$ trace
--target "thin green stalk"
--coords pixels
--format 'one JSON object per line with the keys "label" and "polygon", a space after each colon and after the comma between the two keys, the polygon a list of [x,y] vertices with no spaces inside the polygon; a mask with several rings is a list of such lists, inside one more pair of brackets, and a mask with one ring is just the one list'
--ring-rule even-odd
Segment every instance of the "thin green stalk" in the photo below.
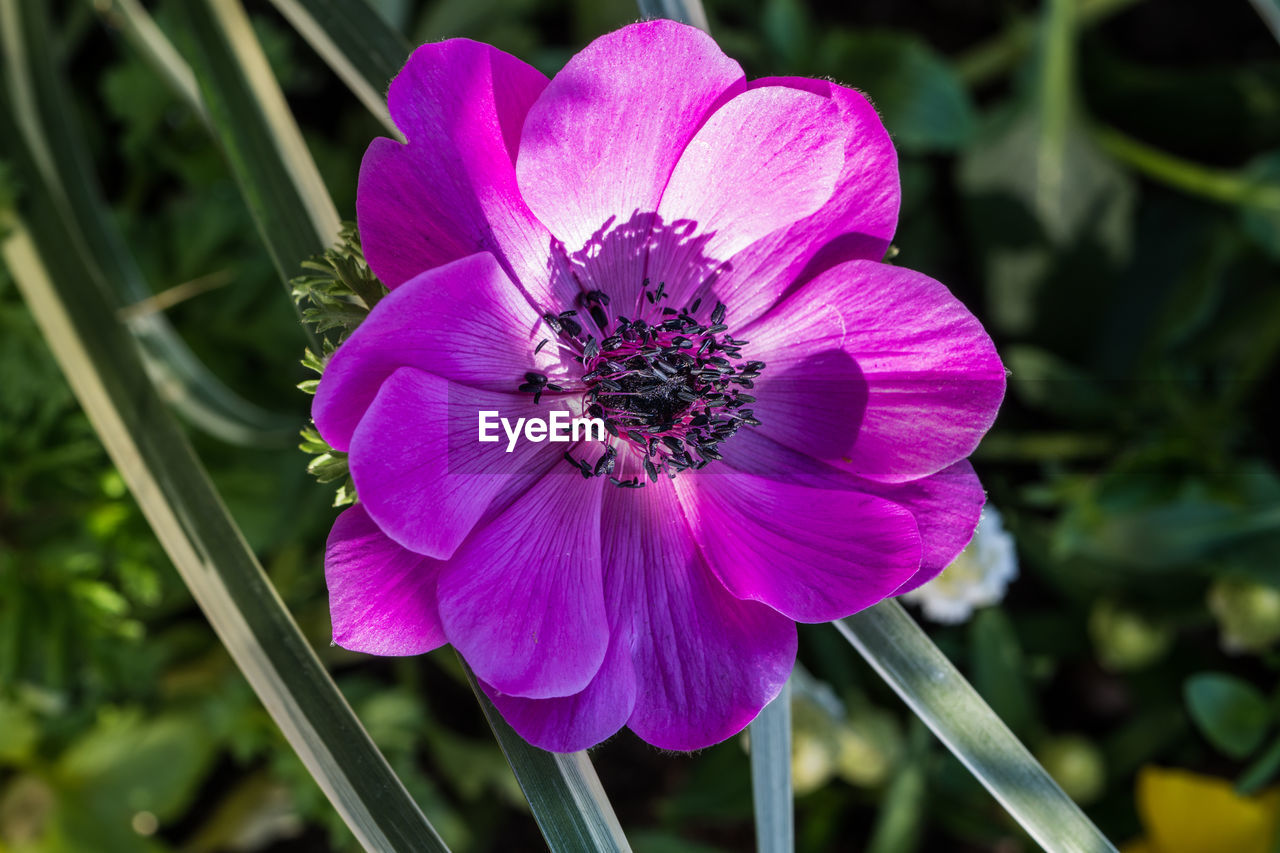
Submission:
{"label": "thin green stalk", "polygon": [[794,813],[791,771],[792,759],[791,736],[791,687],[789,679],[779,695],[764,708],[749,728],[752,784],[758,853],[791,853],[795,846]]}
{"label": "thin green stalk", "polygon": [[1069,132],[1075,109],[1074,92],[1076,25],[1074,0],[1048,0],[1047,14],[1043,22],[1043,51],[1036,102],[1039,114],[1039,131],[1041,143],[1037,149],[1037,177],[1036,190],[1037,210],[1051,209],[1059,205],[1067,175],[1066,158]]}
{"label": "thin green stalk", "polygon": [[411,52],[411,46],[403,36],[390,28],[377,13],[362,0],[272,0],[273,4],[375,117],[397,138],[402,137],[390,116],[385,97],[387,86]]}
{"label": "thin green stalk", "polygon": [[528,744],[506,722],[493,704],[481,690],[472,671],[459,656],[461,667],[527,800],[551,853],[578,853],[583,850],[601,853],[628,853],[631,849],[588,756],[584,751],[568,754],[551,753]]}
{"label": "thin green stalk", "polygon": [[226,44],[248,87],[245,92],[257,105],[282,163],[303,203],[305,211],[322,246],[327,248],[337,240],[341,229],[341,220],[255,33],[248,16],[240,0],[206,0],[207,5]]}
{"label": "thin green stalk", "polygon": [[928,755],[928,731],[918,719],[911,721],[907,752],[887,787],[865,853],[910,853],[918,848],[923,828],[927,789],[926,763]]}
{"label": "thin green stalk", "polygon": [[[0,253],[71,387],[169,557],[226,648],[324,793],[367,851],[443,851],[447,849],[384,760],[294,622],[220,500],[184,434],[158,396],[123,326],[113,320],[115,308],[84,272],[77,255],[65,251],[67,234],[45,195],[27,193],[27,213],[5,217]],[[0,121],[0,151],[18,158],[7,117]]]}
{"label": "thin green stalk", "polygon": [[1275,0],[1249,0],[1252,6],[1275,38],[1280,42],[1280,4]]}
{"label": "thin green stalk", "polygon": [[302,262],[323,252],[337,240],[342,223],[239,0],[190,0],[174,7],[182,18],[182,34],[191,42],[187,53],[227,161],[285,286],[299,274]]}
{"label": "thin green stalk", "polygon": [[211,127],[211,121],[195,76],[189,65],[173,46],[138,0],[90,0],[92,7],[110,25],[122,31],[131,44],[139,51],[150,65],[161,73],[169,84],[206,127]]}
{"label": "thin green stalk", "polygon": [[667,18],[695,26],[709,33],[709,25],[706,13],[700,0],[636,0],[642,16],[649,18]]}
{"label": "thin green stalk", "polygon": [[[999,34],[966,51],[955,60],[955,69],[962,80],[971,87],[982,86],[1011,71],[1024,59],[1034,46],[1039,26],[1037,15],[1015,17]],[[1087,27],[1103,21],[1143,1],[1141,0],[1078,0],[1075,14],[1080,27]]]}
{"label": "thin green stalk", "polygon": [[[77,252],[94,284],[124,304],[140,304],[154,295],[101,196],[91,157],[84,143],[85,136],[74,120],[76,111],[58,73],[45,4],[39,0],[0,0],[0,38],[3,44],[6,89],[18,130],[32,156],[25,180],[37,183],[57,208],[69,236],[64,250]],[[245,445],[274,445],[288,442],[299,426],[294,418],[266,411],[240,398],[217,379],[191,352],[161,313],[134,312],[127,325],[143,353],[148,369],[171,403],[195,426],[224,440]]]}
{"label": "thin green stalk", "polygon": [[833,624],[863,657],[1036,842],[1051,853],[1115,853],[1115,849],[1035,759],[897,602],[891,599]]}
{"label": "thin green stalk", "polygon": [[1203,166],[1168,153],[1139,141],[1111,127],[1094,125],[1091,132],[1098,145],[1109,154],[1149,178],[1179,190],[1218,202],[1280,211],[1280,186],[1262,184],[1238,171]]}

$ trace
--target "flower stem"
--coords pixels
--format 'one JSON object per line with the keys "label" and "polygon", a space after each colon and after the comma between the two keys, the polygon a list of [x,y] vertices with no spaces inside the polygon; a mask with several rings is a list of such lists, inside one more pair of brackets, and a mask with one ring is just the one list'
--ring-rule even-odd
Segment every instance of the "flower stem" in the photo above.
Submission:
{"label": "flower stem", "polygon": [[1250,178],[1241,171],[1209,167],[1172,155],[1133,138],[1114,128],[1096,124],[1092,129],[1093,139],[1109,154],[1147,177],[1188,193],[1220,202],[1280,211],[1280,186],[1264,184]]}
{"label": "flower stem", "polygon": [[642,15],[647,18],[666,18],[695,26],[709,33],[709,26],[707,16],[700,0],[637,0],[637,4]]}
{"label": "flower stem", "polygon": [[833,624],[873,668],[1042,848],[1060,853],[1115,853],[1115,849],[1053,780],[901,606],[896,601],[887,600]]}
{"label": "flower stem", "polygon": [[791,688],[789,680],[778,696],[767,705],[750,725],[750,752],[754,810],[757,834],[757,850],[763,853],[789,853],[795,849],[794,837],[793,800],[791,777]]}
{"label": "flower stem", "polygon": [[[1038,20],[1034,15],[1015,19],[999,34],[967,51],[955,60],[955,68],[961,79],[971,87],[981,86],[992,81],[1016,66],[1033,46],[1037,34]],[[1075,12],[1079,26],[1084,27],[1100,22],[1142,1],[1138,0],[1078,0]]]}

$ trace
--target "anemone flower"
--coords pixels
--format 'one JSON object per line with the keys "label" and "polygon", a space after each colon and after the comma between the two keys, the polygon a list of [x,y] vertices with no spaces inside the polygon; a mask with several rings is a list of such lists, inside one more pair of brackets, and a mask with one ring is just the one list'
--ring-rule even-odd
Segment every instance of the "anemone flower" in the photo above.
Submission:
{"label": "anemone flower", "polygon": [[[590,747],[626,726],[651,744],[677,751],[705,747],[740,731],[779,691],[795,662],[796,623],[835,620],[923,583],[947,565],[972,536],[985,496],[966,458],[992,423],[1004,391],[1004,369],[983,327],[944,286],[919,273],[881,263],[896,223],[900,192],[894,147],[869,102],[854,90],[818,79],[778,78],[750,81],[704,32],[677,23],[649,20],[603,36],[572,58],[553,79],[487,45],[455,39],[418,48],[389,87],[389,110],[407,143],[377,138],[362,160],[357,201],[358,224],[369,266],[391,290],[328,362],[313,405],[314,423],[333,448],[347,452],[359,502],[335,522],[325,558],[336,644],[383,655],[417,654],[451,642],[512,727],[534,745],[561,752]],[[585,423],[575,441],[555,442],[554,413]]]}

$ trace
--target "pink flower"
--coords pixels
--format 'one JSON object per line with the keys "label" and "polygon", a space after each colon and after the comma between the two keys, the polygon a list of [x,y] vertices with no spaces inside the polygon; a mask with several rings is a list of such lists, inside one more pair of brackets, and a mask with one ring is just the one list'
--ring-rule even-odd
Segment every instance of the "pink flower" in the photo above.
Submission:
{"label": "pink flower", "polygon": [[[589,747],[626,726],[657,747],[684,750],[706,747],[741,730],[780,689],[795,662],[796,624],[840,618],[925,582],[951,561],[972,535],[985,496],[966,458],[991,425],[1004,392],[1004,369],[980,323],[938,282],[881,262],[895,226],[900,194],[894,149],[875,112],[861,94],[826,81],[792,78],[749,81],[706,34],[676,23],[651,20],[603,36],[573,58],[553,80],[490,46],[458,39],[420,47],[390,86],[389,109],[409,143],[375,139],[361,166],[357,216],[368,262],[392,291],[332,357],[314,400],[314,422],[333,447],[347,452],[360,503],[337,519],[325,563],[337,644],[373,654],[415,654],[452,642],[508,721],[532,744],[561,752]],[[478,442],[477,413],[497,410],[504,418],[546,418],[553,409],[605,421],[607,440]]]}

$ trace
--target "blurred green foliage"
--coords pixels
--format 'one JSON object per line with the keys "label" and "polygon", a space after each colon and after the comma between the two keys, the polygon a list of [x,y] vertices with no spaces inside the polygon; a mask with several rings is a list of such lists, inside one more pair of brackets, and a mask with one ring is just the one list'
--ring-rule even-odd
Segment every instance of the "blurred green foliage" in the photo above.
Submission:
{"label": "blurred green foliage", "polygon": [[[1012,372],[1007,406],[974,461],[1017,542],[1023,570],[1004,606],[933,634],[994,707],[1117,841],[1139,834],[1133,779],[1143,764],[1178,766],[1264,789],[1279,770],[1280,482],[1275,466],[1280,423],[1280,48],[1246,3],[1206,8],[1189,0],[839,3],[792,0],[708,3],[714,34],[751,75],[827,76],[868,92],[899,145],[904,194],[896,260],[945,281],[988,324]],[[351,850],[353,844],[199,616],[96,441],[3,270],[0,274],[0,851]],[[60,49],[103,188],[146,276],[158,292],[196,279],[217,284],[167,310],[191,346],[233,389],[264,406],[305,416],[303,336],[224,159],[200,121],[86,1],[55,2]],[[333,492],[309,479],[301,453],[236,448],[194,436],[239,524],[383,750],[455,850],[537,850],[537,832],[449,652],[408,660],[373,660],[330,647],[321,558]],[[1030,849],[972,778],[924,734],[830,628],[803,629],[801,659],[827,692],[796,720],[820,720],[821,737],[796,736],[826,777],[797,801],[801,850]],[[742,746],[734,740],[692,757],[662,755],[624,734],[593,753],[600,774],[638,851],[751,850],[750,792]],[[460,35],[491,42],[552,73],[587,39],[636,17],[632,4],[618,0],[378,0],[371,5],[415,42]],[[266,3],[249,3],[255,24],[342,216],[352,217],[359,156],[381,129]],[[0,171],[0,209],[23,177]],[[149,4],[164,28],[180,0]]]}

